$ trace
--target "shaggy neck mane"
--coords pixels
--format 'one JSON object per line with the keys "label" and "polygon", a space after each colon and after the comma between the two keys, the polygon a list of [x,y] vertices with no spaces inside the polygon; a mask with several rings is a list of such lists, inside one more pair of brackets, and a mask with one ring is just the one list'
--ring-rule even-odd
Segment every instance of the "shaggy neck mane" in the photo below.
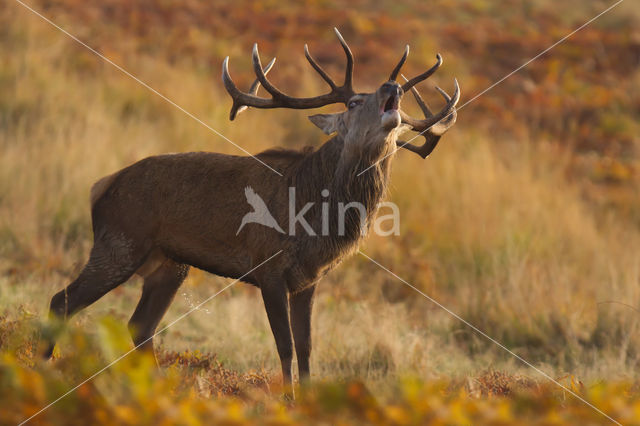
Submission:
{"label": "shaggy neck mane", "polygon": [[[346,207],[350,202],[364,206],[366,219],[365,226],[369,226],[379,204],[386,192],[395,143],[383,143],[372,146],[364,144],[358,152],[345,152],[345,144],[343,138],[338,135],[328,140],[318,150],[308,147],[301,150],[271,149],[258,154],[259,158],[274,164],[284,175],[281,179],[285,179],[289,187],[295,188],[295,204],[296,212],[301,211],[307,203],[314,203],[312,207],[304,214],[304,218],[311,226],[317,234],[317,238],[305,239],[320,243],[325,239],[337,244],[347,244],[358,241],[362,236],[360,211],[355,206],[344,210],[344,234],[339,236],[340,206]],[[328,235],[322,235],[322,207],[323,203],[328,209]],[[321,195],[323,190],[330,191],[327,197]],[[296,233],[307,235],[303,229],[298,229]]]}
{"label": "shaggy neck mane", "polygon": [[[395,142],[390,140],[374,146],[363,144],[359,152],[345,152],[345,144],[342,136],[336,136],[325,142],[317,151],[310,147],[299,151],[279,149],[269,150],[257,155],[262,159],[275,165],[283,174],[288,187],[295,188],[295,212],[300,212],[308,203],[312,203],[312,207],[305,211],[304,218],[317,235],[310,237],[299,224],[296,228],[295,239],[299,252],[308,254],[307,258],[299,259],[299,266],[311,280],[315,280],[333,268],[346,256],[356,250],[359,242],[370,227],[378,206],[386,192]],[[364,231],[360,210],[355,207],[348,207],[349,203],[356,203],[364,208]],[[328,196],[321,195],[323,190],[329,190]],[[368,170],[358,176],[364,169]],[[323,234],[323,229],[329,230]]]}
{"label": "shaggy neck mane", "polygon": [[[285,156],[290,156],[290,166],[284,171],[289,187],[295,188],[296,212],[300,211],[310,201],[314,206],[308,210],[304,217],[317,234],[316,238],[308,238],[304,230],[298,227],[296,233],[305,234],[300,239],[301,244],[316,246],[320,257],[325,253],[341,253],[354,250],[363,235],[360,211],[355,206],[344,210],[349,203],[357,203],[365,208],[365,229],[369,227],[379,203],[385,195],[390,172],[391,154],[395,144],[386,143],[369,146],[365,145],[359,152],[345,152],[345,144],[342,136],[335,136],[315,151],[310,147],[300,151],[271,150],[261,154],[265,157],[273,156],[283,160]],[[322,208],[328,209],[328,234],[322,235],[323,226]],[[343,232],[339,233],[341,217],[343,216]],[[327,197],[320,195],[324,189],[330,191]],[[367,171],[358,176],[367,167]]]}

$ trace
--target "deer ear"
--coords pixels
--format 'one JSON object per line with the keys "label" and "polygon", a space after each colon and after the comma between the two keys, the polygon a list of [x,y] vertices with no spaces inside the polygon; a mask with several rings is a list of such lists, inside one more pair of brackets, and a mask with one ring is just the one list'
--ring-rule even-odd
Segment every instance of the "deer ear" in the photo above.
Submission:
{"label": "deer ear", "polygon": [[329,135],[338,131],[339,125],[339,121],[343,113],[335,113],[333,114],[321,114],[313,115],[308,117],[310,121],[323,131],[325,134]]}

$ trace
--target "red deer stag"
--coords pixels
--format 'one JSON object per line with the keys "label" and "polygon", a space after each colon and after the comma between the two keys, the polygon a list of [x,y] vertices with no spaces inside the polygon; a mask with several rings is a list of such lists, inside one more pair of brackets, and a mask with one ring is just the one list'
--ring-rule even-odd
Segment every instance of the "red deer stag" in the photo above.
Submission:
{"label": "red deer stag", "polygon": [[[306,109],[342,102],[347,108],[343,113],[311,115],[310,120],[327,134],[336,134],[316,150],[296,151],[273,149],[257,154],[257,158],[282,174],[278,175],[254,158],[201,152],[153,156],[142,160],[98,181],[91,190],[91,199],[94,242],[88,262],[76,280],[52,298],[49,316],[65,320],[124,282],[136,273],[145,278],[141,298],[129,323],[134,343],[140,348],[153,351],[152,338],[159,323],[191,266],[225,277],[238,278],[260,289],[281,362],[284,384],[290,386],[294,341],[301,381],[308,378],[311,347],[310,321],[315,283],[349,254],[353,253],[363,236],[362,223],[370,223],[387,187],[393,155],[398,145],[425,157],[432,151],[442,134],[454,124],[460,92],[457,83],[452,98],[439,89],[447,104],[434,115],[412,87],[432,75],[443,62],[438,54],[436,64],[425,72],[401,85],[396,80],[409,52],[408,47],[387,81],[372,93],[356,93],[352,88],[353,57],[349,46],[335,30],[347,58],[345,82],[339,87],[311,56],[305,45],[305,56],[311,65],[330,87],[329,93],[308,99],[287,96],[266,79],[271,64],[263,70],[256,45],[253,51],[253,66],[257,79],[248,92],[239,91],[228,72],[228,56],[223,63],[223,83],[233,100],[230,120],[247,107]],[[242,223],[250,193],[259,195],[277,223],[274,227]],[[424,120],[412,118],[399,109],[402,96],[411,88],[425,116]],[[406,144],[396,139],[405,130],[419,131],[426,140],[422,146]],[[359,211],[347,210],[343,219],[338,218],[337,204],[359,202],[367,216],[363,222]],[[314,203],[304,214],[305,223],[290,222],[291,202],[296,208]],[[330,232],[319,235],[309,231],[309,227],[317,230],[324,223]],[[260,84],[270,95],[270,99],[256,96]],[[50,337],[46,357],[51,356],[55,342]],[[278,256],[260,268],[252,269],[279,252]],[[319,204],[329,205],[330,214],[322,213]],[[290,200],[290,188],[295,188],[295,200]],[[344,220],[339,233],[338,220]]]}

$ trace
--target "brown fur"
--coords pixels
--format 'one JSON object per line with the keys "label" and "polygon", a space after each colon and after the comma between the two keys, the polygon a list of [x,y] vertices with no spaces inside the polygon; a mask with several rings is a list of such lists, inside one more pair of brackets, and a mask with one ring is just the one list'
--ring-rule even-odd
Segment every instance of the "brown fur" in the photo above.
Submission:
{"label": "brown fur", "polygon": [[104,177],[95,182],[90,191],[90,204],[92,208],[96,202],[104,193],[111,185],[118,174],[118,172],[111,174]]}

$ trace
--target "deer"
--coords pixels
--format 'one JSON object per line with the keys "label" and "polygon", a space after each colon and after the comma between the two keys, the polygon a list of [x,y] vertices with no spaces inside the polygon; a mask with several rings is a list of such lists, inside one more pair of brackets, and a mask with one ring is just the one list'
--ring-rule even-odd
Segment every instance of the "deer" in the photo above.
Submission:
{"label": "deer", "polygon": [[[373,93],[360,93],[353,90],[354,55],[339,31],[334,29],[346,57],[344,84],[339,86],[310,54],[307,45],[303,47],[306,59],[329,87],[329,92],[315,97],[299,98],[287,96],[265,77],[276,59],[263,68],[257,46],[253,46],[252,61],[256,79],[246,93],[237,88],[230,75],[227,56],[222,63],[222,81],[232,100],[230,121],[247,108],[313,109],[332,104],[342,104],[347,108],[339,113],[310,115],[310,121],[331,137],[317,149],[309,147],[299,151],[280,148],[269,149],[252,157],[205,152],[178,153],[148,157],[97,181],[90,191],[93,242],[88,261],[75,280],[51,298],[49,317],[62,323],[135,275],[143,278],[142,294],[128,325],[136,349],[153,353],[153,338],[158,325],[192,266],[222,277],[237,279],[257,287],[261,294],[281,365],[283,385],[291,389],[294,348],[297,359],[299,382],[307,382],[310,376],[309,362],[312,348],[311,317],[315,290],[320,279],[356,250],[387,189],[392,161],[400,147],[425,158],[432,152],[441,137],[457,121],[456,105],[461,95],[457,80],[453,96],[436,86],[446,104],[439,112],[433,113],[414,87],[432,75],[443,63],[439,53],[436,63],[425,72],[401,84],[396,81],[409,53],[409,45],[386,81]],[[305,212],[305,221],[313,227],[329,223],[327,235],[311,235],[297,222],[285,232],[290,206],[290,188],[295,188],[295,207],[317,202]],[[248,210],[247,198],[258,194],[279,227],[241,222]],[[400,109],[402,97],[410,89],[425,118],[414,118]],[[345,213],[343,232],[338,233],[336,205],[341,202],[358,202],[364,209],[349,209]],[[414,131],[424,138],[422,146],[403,142],[398,138],[406,131]],[[51,358],[54,349],[55,336],[48,336],[44,357]],[[271,97],[258,97],[258,87],[263,87]],[[329,207],[327,216],[317,204],[320,200]]]}

